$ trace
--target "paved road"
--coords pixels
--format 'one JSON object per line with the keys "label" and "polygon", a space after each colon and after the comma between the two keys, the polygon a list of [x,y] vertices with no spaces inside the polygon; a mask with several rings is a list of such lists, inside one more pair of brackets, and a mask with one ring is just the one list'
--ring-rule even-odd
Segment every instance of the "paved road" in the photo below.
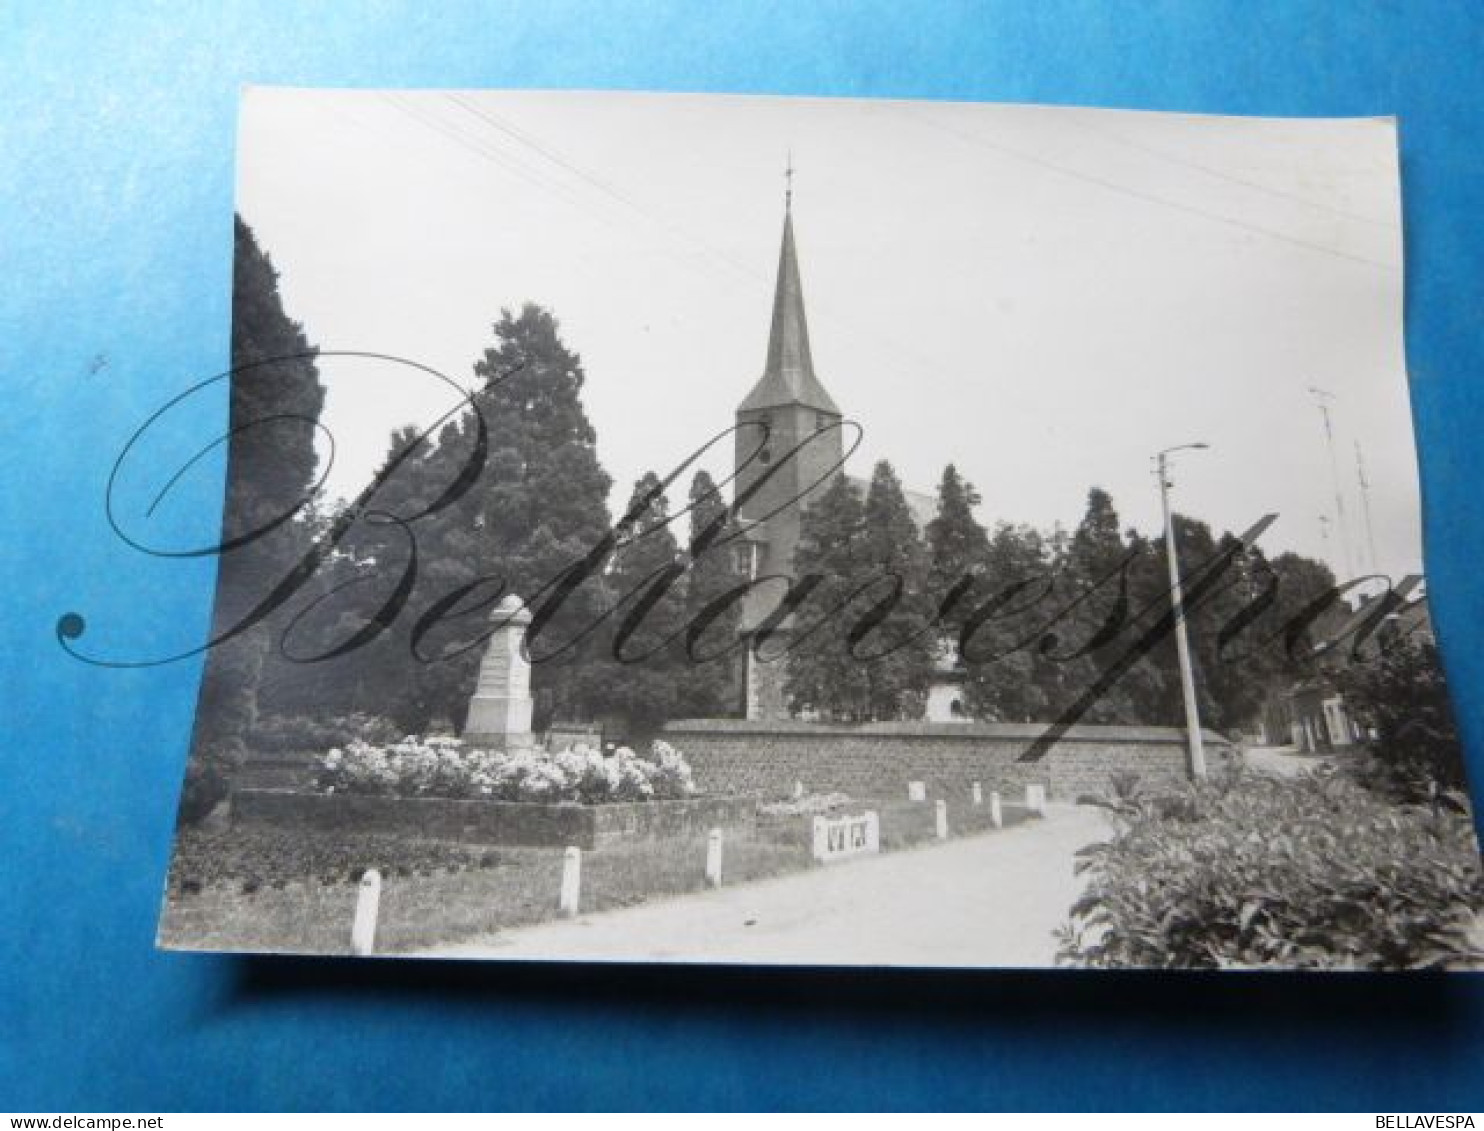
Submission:
{"label": "paved road", "polygon": [[438,957],[697,961],[788,964],[974,966],[1044,966],[1052,963],[1057,948],[1051,932],[1062,923],[1082,884],[1073,874],[1073,854],[1081,847],[1105,836],[1108,828],[1099,810],[1052,804],[1045,819],[939,845],[833,864],[788,876],[597,915],[514,930],[427,953]]}
{"label": "paved road", "polygon": [[1293,746],[1253,746],[1246,748],[1244,754],[1248,766],[1257,771],[1280,777],[1293,777],[1303,773],[1311,772],[1324,766],[1333,764],[1333,756],[1299,753]]}

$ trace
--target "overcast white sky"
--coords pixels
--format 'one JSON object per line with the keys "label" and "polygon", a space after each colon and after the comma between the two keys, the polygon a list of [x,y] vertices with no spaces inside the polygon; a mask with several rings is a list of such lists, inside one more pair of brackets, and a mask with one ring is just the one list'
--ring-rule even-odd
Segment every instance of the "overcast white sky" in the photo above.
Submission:
{"label": "overcast white sky", "polygon": [[[1389,120],[1301,121],[942,103],[615,94],[362,92],[253,88],[245,93],[240,125],[239,208],[280,270],[285,305],[320,348],[378,351],[416,359],[469,384],[500,310],[532,300],[552,308],[588,373],[585,400],[619,504],[645,469],[667,470],[722,427],[762,371],[782,215],[785,155],[794,153],[795,222],[817,374],[866,436],[852,472],[889,457],[909,487],[930,492],[950,460],[980,488],[983,520],[1075,525],[1090,484],[1110,490],[1126,525],[1156,531],[1160,512],[1149,456],[1163,447],[1204,440],[1212,449],[1180,456],[1175,506],[1220,528],[1241,529],[1269,510],[1282,515],[1263,545],[1323,557],[1346,573],[1337,523],[1324,543],[1321,518],[1337,512],[1321,421],[1308,387],[1331,390],[1354,573],[1370,564],[1354,445],[1364,447],[1379,568],[1395,575],[1421,569],[1417,474],[1403,360],[1400,208],[1394,124]],[[453,396],[433,379],[373,376],[364,364],[325,359],[326,423],[337,439],[331,494],[353,496],[382,457],[392,427],[435,420]]]}

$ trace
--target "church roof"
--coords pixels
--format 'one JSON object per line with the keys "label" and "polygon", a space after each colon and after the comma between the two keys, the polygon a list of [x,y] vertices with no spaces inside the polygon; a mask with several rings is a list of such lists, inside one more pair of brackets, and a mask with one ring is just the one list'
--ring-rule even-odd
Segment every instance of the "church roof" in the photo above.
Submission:
{"label": "church roof", "polygon": [[738,408],[743,411],[790,405],[800,405],[836,415],[841,413],[814,373],[790,209],[785,218],[765,370],[764,374]]}
{"label": "church roof", "polygon": [[[938,501],[935,495],[910,489],[904,489],[903,494],[914,522],[921,534],[926,534],[928,524],[937,516]],[[847,476],[848,481],[858,490],[863,499],[869,489],[870,483],[869,477]]]}

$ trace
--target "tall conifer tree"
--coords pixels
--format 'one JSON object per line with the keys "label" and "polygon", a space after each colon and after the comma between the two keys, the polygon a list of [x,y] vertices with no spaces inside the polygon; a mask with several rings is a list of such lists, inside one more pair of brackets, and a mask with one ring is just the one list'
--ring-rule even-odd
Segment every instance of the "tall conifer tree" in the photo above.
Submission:
{"label": "tall conifer tree", "polygon": [[989,534],[975,517],[974,510],[981,500],[973,485],[962,478],[953,464],[945,468],[939,485],[936,516],[927,524],[925,534],[929,556],[929,591],[940,626],[939,633],[944,654],[958,659],[959,638],[977,598],[984,597],[984,574],[988,564]]}
{"label": "tall conifer tree", "polygon": [[[736,562],[735,524],[728,521],[728,507],[709,474],[703,469],[694,476],[689,493],[690,517],[686,587],[686,626],[699,626],[711,605],[747,581]],[[688,717],[726,717],[738,713],[742,704],[740,673],[742,659],[738,638],[741,620],[741,602],[732,602],[691,641],[681,682],[682,700],[679,713]]]}
{"label": "tall conifer tree", "polygon": [[669,506],[657,475],[649,471],[634,486],[609,581],[615,604],[608,622],[604,705],[627,720],[632,737],[645,737],[676,712],[684,673],[684,644],[685,598],[680,584],[686,568],[670,526]]}
{"label": "tall conifer tree", "polygon": [[[602,551],[609,532],[607,497],[610,481],[597,459],[596,436],[580,401],[585,378],[580,358],[563,343],[555,317],[538,306],[526,305],[518,315],[506,310],[493,328],[495,341],[473,368],[483,384],[473,397],[486,429],[488,448],[480,477],[460,499],[415,523],[418,583],[405,609],[376,641],[336,662],[347,667],[358,710],[392,716],[404,730],[421,731],[437,721],[461,726],[483,652],[492,608],[504,594],[519,595],[538,616],[545,601],[556,611],[530,642],[536,727],[540,730],[554,718],[592,717],[608,597]],[[369,505],[399,515],[411,514],[444,496],[475,454],[480,422],[468,410],[443,427],[435,440],[417,444]],[[408,539],[397,524],[359,523],[348,542],[369,581],[347,594],[338,634],[371,617],[406,560]],[[563,574],[596,552],[598,556],[582,582],[558,603],[555,592]],[[416,442],[417,429],[395,432],[384,466]]]}
{"label": "tall conifer tree", "polygon": [[[1060,615],[1038,647],[1044,657],[1057,666],[1056,685],[1050,694],[1051,708],[1058,716],[1080,699],[1127,650],[1133,635],[1129,630],[1134,611],[1128,587],[1133,555],[1123,539],[1118,516],[1109,493],[1095,486],[1089,490],[1085,515],[1068,540],[1058,573],[1059,591],[1054,607]],[[1138,722],[1134,686],[1142,679],[1157,677],[1147,656],[1113,684],[1091,704],[1080,720],[1087,723],[1128,724]]]}
{"label": "tall conifer tree", "polygon": [[849,655],[848,631],[864,607],[859,600],[852,602],[866,569],[864,501],[855,485],[844,475],[836,475],[826,489],[801,515],[800,538],[792,563],[795,585],[812,587],[805,603],[792,619],[793,636],[787,660],[785,691],[792,711],[840,721],[856,721],[870,717],[870,687],[863,665]]}
{"label": "tall conifer tree", "polygon": [[[318,464],[313,441],[324,396],[312,347],[299,324],[287,315],[278,290],[278,273],[241,216],[234,219],[234,262],[231,349],[230,428],[222,541],[227,547],[219,562],[213,636],[232,630],[283,576],[306,546],[304,524],[290,517],[308,510]],[[232,772],[242,763],[258,712],[258,689],[274,630],[282,628],[282,615],[232,637],[209,652],[202,688],[194,750],[182,799],[182,816],[200,817],[226,793]]]}
{"label": "tall conifer tree", "polygon": [[1053,576],[1045,540],[1034,528],[1000,523],[990,540],[981,581],[960,631],[968,633],[968,646],[962,657],[966,670],[965,699],[969,715],[985,721],[1025,722],[1046,721],[1058,673],[1036,648],[1041,627],[1048,615]]}
{"label": "tall conifer tree", "polygon": [[474,369],[487,384],[478,401],[489,422],[491,444],[488,488],[478,492],[476,571],[496,574],[539,615],[543,601],[557,610],[529,643],[533,661],[532,684],[540,717],[590,713],[593,706],[585,680],[586,662],[600,645],[600,632],[586,633],[601,617],[608,603],[601,569],[593,569],[557,606],[555,584],[564,571],[584,561],[603,541],[610,527],[607,497],[612,482],[597,458],[596,435],[580,400],[586,377],[579,357],[562,342],[557,321],[546,309],[528,303],[517,316],[505,310],[495,328],[496,342]]}
{"label": "tall conifer tree", "polygon": [[869,717],[881,720],[921,718],[941,640],[933,625],[934,607],[929,591],[929,558],[896,473],[888,461],[877,462],[865,499],[862,550],[867,567],[894,582],[873,587],[870,594],[882,601],[867,619],[880,615],[879,623],[856,647],[856,659],[863,664],[869,685]]}

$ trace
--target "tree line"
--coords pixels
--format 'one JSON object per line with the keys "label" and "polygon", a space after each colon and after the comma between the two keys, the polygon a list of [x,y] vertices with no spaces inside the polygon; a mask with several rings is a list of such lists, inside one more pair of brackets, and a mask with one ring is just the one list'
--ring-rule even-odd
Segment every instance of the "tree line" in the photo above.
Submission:
{"label": "tree line", "polygon": [[[546,618],[532,672],[538,722],[618,716],[640,731],[672,718],[726,716],[742,711],[740,594],[749,584],[730,542],[737,530],[721,490],[703,470],[690,479],[680,522],[658,473],[641,476],[616,527],[607,505],[611,489],[581,397],[587,376],[550,311],[531,305],[502,313],[474,373],[484,384],[431,436],[409,427],[393,433],[381,470],[394,468],[292,604],[212,650],[208,657],[191,774],[203,797],[218,793],[254,735],[308,720],[360,716],[390,719],[403,732],[459,725],[474,684],[490,611],[506,592],[530,599],[602,548],[603,558]],[[803,511],[794,574],[814,579],[807,603],[789,616],[786,692],[792,708],[808,716],[839,721],[919,717],[932,682],[951,672],[966,716],[1030,722],[1051,718],[1085,688],[1139,619],[1168,608],[1162,542],[1122,528],[1107,492],[1093,488],[1082,521],[1070,532],[1001,523],[989,531],[976,517],[979,493],[949,465],[939,485],[936,517],[919,531],[894,468],[882,462],[863,491],[841,474]],[[341,516],[315,492],[314,430],[325,397],[313,348],[282,304],[272,263],[241,219],[236,223],[230,440],[224,542],[291,512],[294,518],[221,554],[215,619],[218,632],[231,625]],[[1220,590],[1190,617],[1204,719],[1231,728],[1251,718],[1267,690],[1296,671],[1295,652],[1275,628],[1335,582],[1324,565],[1287,553],[1270,560],[1246,547]],[[1089,723],[1180,723],[1182,714],[1171,640],[1145,654],[1087,714]],[[1199,564],[1227,548],[1233,537],[1181,516],[1174,525],[1182,561]],[[378,621],[412,554],[416,579],[387,624]],[[481,455],[479,482],[447,502],[474,449]],[[1225,631],[1255,604],[1262,609],[1235,641]],[[430,511],[412,539],[401,516]]]}
{"label": "tree line", "polygon": [[[789,659],[787,689],[794,710],[841,722],[919,717],[934,681],[952,680],[963,716],[986,721],[1045,722],[1065,715],[1103,674],[1128,657],[1133,640],[1152,630],[1157,638],[1078,718],[1092,724],[1184,725],[1174,638],[1155,627],[1173,620],[1163,536],[1151,538],[1122,526],[1110,495],[1094,486],[1076,529],[1045,531],[1005,521],[988,530],[975,516],[982,497],[950,464],[938,486],[936,514],[919,535],[893,467],[882,461],[864,491],[842,476],[805,513],[794,573],[824,577],[823,607],[860,609],[862,615],[794,625],[795,635],[804,638]],[[1185,608],[1203,722],[1228,731],[1252,722],[1272,689],[1313,671],[1312,649],[1344,619],[1331,571],[1321,563],[1288,552],[1275,557],[1199,521],[1178,515],[1173,521],[1178,557],[1192,576],[1212,562],[1228,563],[1209,595]]]}

